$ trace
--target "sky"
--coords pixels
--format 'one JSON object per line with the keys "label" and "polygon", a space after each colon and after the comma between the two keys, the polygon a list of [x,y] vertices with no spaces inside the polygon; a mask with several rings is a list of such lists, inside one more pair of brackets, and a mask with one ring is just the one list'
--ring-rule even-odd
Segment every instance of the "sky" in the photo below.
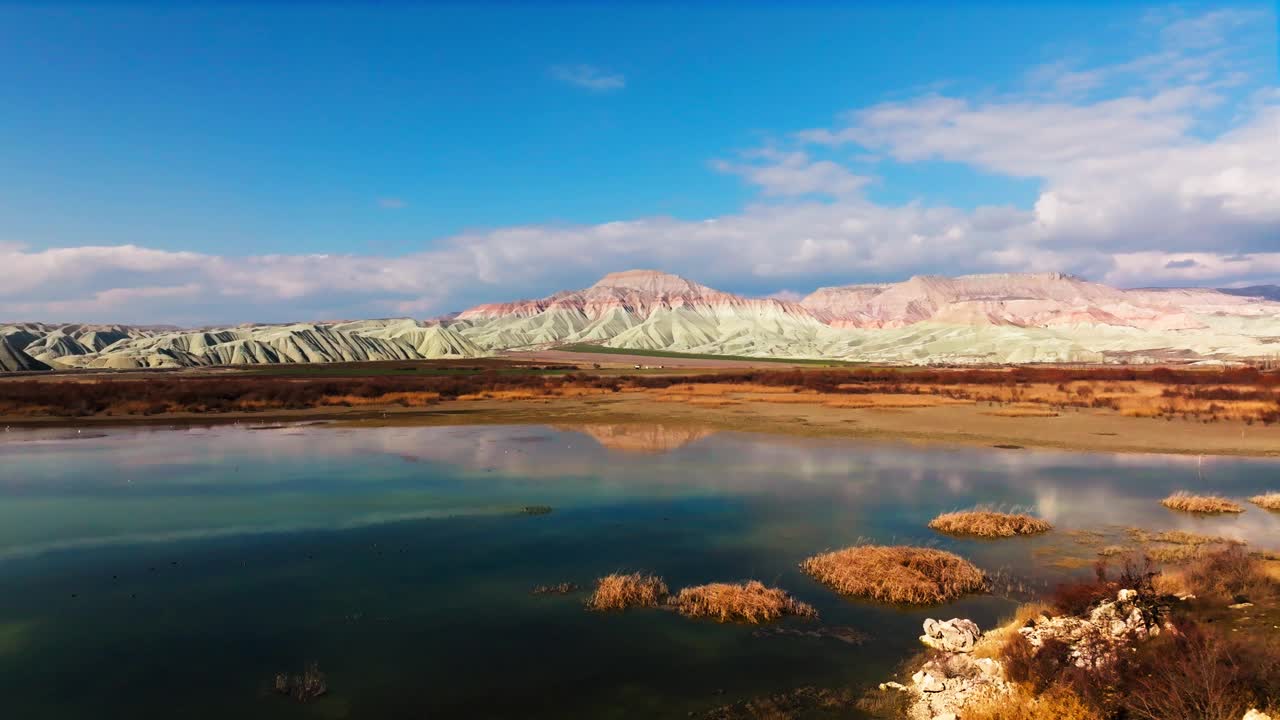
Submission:
{"label": "sky", "polygon": [[1058,271],[1124,287],[1280,283],[1280,72],[1276,5],[1075,3],[427,3],[280,2],[0,4],[0,320],[201,324],[437,315],[475,305],[585,287],[609,271],[646,267],[676,273],[729,292],[798,298],[820,286],[903,280],[913,275]]}

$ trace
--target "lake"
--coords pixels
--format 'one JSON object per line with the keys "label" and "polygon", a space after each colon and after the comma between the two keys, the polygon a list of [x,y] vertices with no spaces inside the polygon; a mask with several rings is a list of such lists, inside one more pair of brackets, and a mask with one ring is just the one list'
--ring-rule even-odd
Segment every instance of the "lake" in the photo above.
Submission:
{"label": "lake", "polygon": [[[805,686],[859,688],[882,679],[918,649],[919,626],[925,617],[969,617],[988,628],[1018,603],[1071,576],[1089,573],[1096,550],[1070,531],[1098,530],[1111,542],[1125,543],[1124,526],[1186,530],[1247,540],[1253,547],[1280,548],[1280,515],[1249,506],[1243,515],[1202,518],[1166,511],[1157,501],[1174,489],[1209,491],[1239,498],[1280,488],[1280,462],[1248,459],[1115,455],[803,439],[660,426],[375,428],[240,426],[214,428],[8,431],[0,434],[0,693],[14,718],[631,718],[680,717],[743,699]],[[997,592],[931,608],[891,607],[841,598],[802,574],[796,566],[805,556],[863,541],[933,545],[965,555],[997,579]],[[706,582],[757,579],[783,588],[820,610],[820,621],[787,620],[764,629],[691,620],[660,609],[607,614],[584,611],[585,594],[532,595],[534,586],[568,581],[589,588],[594,578],[621,569],[661,574],[673,589]],[[941,536],[925,527],[934,514],[981,504],[1032,510],[1057,525],[1049,535],[994,542]],[[300,670],[312,661],[328,676],[329,695],[303,706],[270,690],[276,672]],[[526,506],[550,506],[550,514],[526,514]]]}

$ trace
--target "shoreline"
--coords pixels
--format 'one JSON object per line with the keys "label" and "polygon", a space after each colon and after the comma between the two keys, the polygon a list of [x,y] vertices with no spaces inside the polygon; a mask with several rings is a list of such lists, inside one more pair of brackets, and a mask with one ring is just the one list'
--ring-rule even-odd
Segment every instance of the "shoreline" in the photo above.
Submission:
{"label": "shoreline", "polygon": [[1129,417],[1111,410],[1069,409],[1047,416],[1002,416],[977,403],[905,408],[831,408],[820,404],[748,402],[725,408],[659,401],[643,392],[622,392],[605,395],[535,399],[450,400],[423,407],[336,407],[209,414],[171,413],[146,416],[33,417],[27,416],[0,417],[0,426],[11,429],[253,425],[318,422],[345,428],[410,426],[644,424],[833,439],[891,440],[911,443],[1117,453],[1280,457],[1280,426],[1250,425],[1236,420],[1213,423]]}

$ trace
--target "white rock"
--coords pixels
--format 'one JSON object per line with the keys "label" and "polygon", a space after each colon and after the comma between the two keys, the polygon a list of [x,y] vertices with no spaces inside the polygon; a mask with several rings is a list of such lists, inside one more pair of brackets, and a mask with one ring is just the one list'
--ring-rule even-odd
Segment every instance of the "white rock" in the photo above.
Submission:
{"label": "white rock", "polygon": [[914,683],[921,692],[930,693],[942,692],[946,686],[942,679],[935,677],[932,673],[922,670],[914,674],[912,677]]}
{"label": "white rock", "polygon": [[908,691],[908,688],[900,683],[893,681],[882,683],[879,684],[879,689],[883,691],[891,689],[901,691]]}
{"label": "white rock", "polygon": [[976,659],[975,664],[979,669],[983,676],[995,680],[999,680],[1003,679],[1004,671],[1003,665],[996,660],[989,658]]}
{"label": "white rock", "polygon": [[921,641],[926,645],[945,652],[971,652],[981,634],[978,625],[971,620],[954,618],[948,621],[939,621],[931,618],[924,621],[923,628],[925,634],[921,636]]}

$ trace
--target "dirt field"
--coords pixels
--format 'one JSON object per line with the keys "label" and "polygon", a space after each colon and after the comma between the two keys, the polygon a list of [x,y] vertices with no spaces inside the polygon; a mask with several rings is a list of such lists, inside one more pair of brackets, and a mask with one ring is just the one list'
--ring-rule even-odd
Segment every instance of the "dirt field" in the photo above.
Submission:
{"label": "dirt field", "polygon": [[0,419],[3,426],[98,426],[128,424],[164,425],[289,422],[331,420],[348,427],[368,427],[408,425],[653,423],[694,429],[774,433],[811,437],[893,439],[912,442],[996,446],[1098,451],[1225,455],[1280,456],[1280,425],[1249,425],[1235,421],[1208,423],[1127,416],[1110,409],[1067,408],[1052,416],[1000,414],[985,404],[950,403],[916,407],[832,407],[819,395],[798,396],[775,394],[788,402],[769,401],[770,395],[750,392],[737,396],[672,400],[656,391],[626,391],[615,393],[532,399],[503,398],[444,401],[427,407],[340,407],[217,414],[172,413],[151,417],[91,417],[87,418],[15,417]]}

